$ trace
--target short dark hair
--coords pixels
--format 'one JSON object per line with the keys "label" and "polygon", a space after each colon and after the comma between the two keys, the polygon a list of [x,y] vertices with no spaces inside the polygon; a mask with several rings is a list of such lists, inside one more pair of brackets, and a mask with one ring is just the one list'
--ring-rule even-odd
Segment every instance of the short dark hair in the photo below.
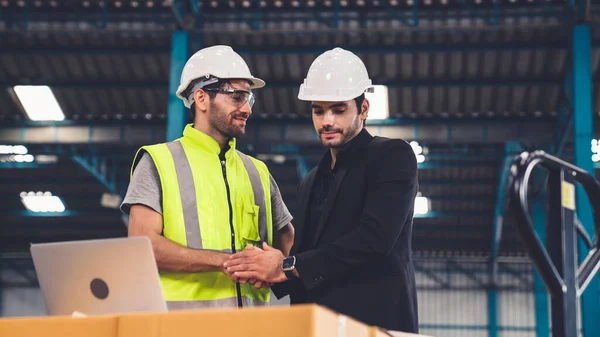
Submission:
{"label": "short dark hair", "polygon": [[362,105],[365,99],[365,97],[364,93],[359,96],[355,98],[354,99],[355,102],[358,110],[358,114],[361,114],[362,110]]}
{"label": "short dark hair", "polygon": [[[355,102],[357,106],[358,114],[360,115],[362,112],[362,105],[365,99],[365,95],[364,93],[359,96],[355,98],[354,99]],[[363,128],[366,124],[366,121],[367,120],[363,121]]]}

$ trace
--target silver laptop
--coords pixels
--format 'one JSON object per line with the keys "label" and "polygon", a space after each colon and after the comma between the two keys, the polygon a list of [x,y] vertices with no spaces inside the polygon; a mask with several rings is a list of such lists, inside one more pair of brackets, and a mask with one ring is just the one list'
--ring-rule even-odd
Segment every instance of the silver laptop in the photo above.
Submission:
{"label": "silver laptop", "polygon": [[167,308],[159,279],[158,271],[150,241],[146,236],[124,238],[32,244],[31,252],[38,279],[49,315],[70,315],[77,313],[88,315],[117,314],[139,312],[166,312]]}

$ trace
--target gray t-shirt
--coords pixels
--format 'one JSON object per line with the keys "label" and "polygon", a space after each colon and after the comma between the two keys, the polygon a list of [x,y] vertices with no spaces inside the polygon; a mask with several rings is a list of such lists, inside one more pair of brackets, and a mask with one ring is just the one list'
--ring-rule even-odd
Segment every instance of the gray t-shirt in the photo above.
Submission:
{"label": "gray t-shirt", "polygon": [[[137,204],[141,204],[151,208],[162,215],[162,192],[160,180],[156,167],[152,159],[148,153],[144,153],[135,169],[125,197],[121,206],[121,210],[128,215],[132,205]],[[278,186],[272,176],[270,175],[271,200],[272,216],[274,231],[280,230],[292,221],[292,216],[282,199]]]}

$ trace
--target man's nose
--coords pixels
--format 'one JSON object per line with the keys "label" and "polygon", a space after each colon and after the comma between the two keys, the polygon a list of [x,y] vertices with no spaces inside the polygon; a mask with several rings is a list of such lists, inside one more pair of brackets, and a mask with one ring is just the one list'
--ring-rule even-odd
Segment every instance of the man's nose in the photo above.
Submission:
{"label": "man's nose", "polygon": [[239,111],[247,115],[245,116],[248,117],[252,114],[252,108],[250,106],[249,102],[245,102],[239,109]]}
{"label": "man's nose", "polygon": [[324,126],[326,125],[330,126],[333,125],[334,121],[334,117],[333,113],[326,113],[324,116],[322,123]]}

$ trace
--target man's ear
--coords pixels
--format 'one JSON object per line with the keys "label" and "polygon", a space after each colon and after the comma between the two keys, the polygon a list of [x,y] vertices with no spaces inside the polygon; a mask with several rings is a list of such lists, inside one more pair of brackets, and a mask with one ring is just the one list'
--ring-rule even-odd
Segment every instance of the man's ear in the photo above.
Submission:
{"label": "man's ear", "polygon": [[208,95],[204,90],[200,89],[194,92],[194,102],[197,108],[200,112],[205,112],[208,108],[209,101],[209,97]]}
{"label": "man's ear", "polygon": [[361,117],[360,117],[362,121],[365,121],[367,119],[370,108],[370,103],[368,99],[366,98],[365,98],[362,103],[361,108],[361,114],[360,112]]}

